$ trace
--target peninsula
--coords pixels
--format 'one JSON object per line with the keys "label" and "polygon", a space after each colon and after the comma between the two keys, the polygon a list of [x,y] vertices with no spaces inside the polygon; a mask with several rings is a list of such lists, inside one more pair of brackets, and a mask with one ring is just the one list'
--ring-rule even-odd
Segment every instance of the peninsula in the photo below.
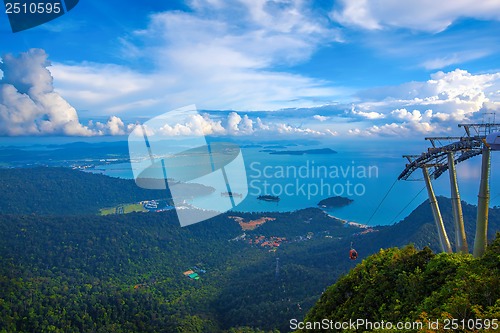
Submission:
{"label": "peninsula", "polygon": [[267,150],[265,151],[271,153],[269,154],[278,155],[322,155],[333,154],[337,154],[337,151],[333,150],[330,148],[323,148],[319,149],[297,150],[278,150],[280,151],[272,150]]}
{"label": "peninsula", "polygon": [[318,204],[318,206],[322,208],[338,208],[346,206],[352,203],[353,201],[354,200],[344,197],[339,196],[335,196],[333,197],[328,198],[321,200]]}

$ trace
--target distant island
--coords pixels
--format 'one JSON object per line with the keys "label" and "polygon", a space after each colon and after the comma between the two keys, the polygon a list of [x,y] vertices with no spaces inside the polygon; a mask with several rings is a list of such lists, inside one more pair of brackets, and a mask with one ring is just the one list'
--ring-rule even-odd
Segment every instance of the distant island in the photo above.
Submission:
{"label": "distant island", "polygon": [[282,151],[268,150],[266,148],[265,152],[269,152],[270,154],[277,155],[322,155],[333,154],[337,154],[337,151],[333,150],[329,148],[322,148],[320,149],[296,150],[290,151],[286,150]]}
{"label": "distant island", "polygon": [[354,200],[344,197],[339,196],[335,196],[333,197],[328,198],[321,200],[318,204],[318,206],[322,208],[338,208],[346,206],[352,203],[353,201]]}
{"label": "distant island", "polygon": [[245,144],[247,145],[242,145],[239,147],[244,148],[260,148],[263,146],[259,144]]}
{"label": "distant island", "polygon": [[266,149],[286,149],[287,147],[288,146],[280,145],[271,145],[269,146],[265,146]]}
{"label": "distant island", "polygon": [[280,200],[281,199],[277,196],[269,195],[261,195],[257,197],[258,200],[274,202],[279,202]]}

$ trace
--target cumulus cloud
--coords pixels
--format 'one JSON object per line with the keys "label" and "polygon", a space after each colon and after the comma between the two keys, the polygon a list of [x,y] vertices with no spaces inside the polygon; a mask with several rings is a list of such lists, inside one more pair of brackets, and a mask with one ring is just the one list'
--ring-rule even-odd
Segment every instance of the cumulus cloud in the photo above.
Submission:
{"label": "cumulus cloud", "polygon": [[242,119],[240,115],[235,112],[231,112],[228,117],[227,123],[227,127],[230,132],[233,133],[237,133],[239,130],[238,126]]}
{"label": "cumulus cloud", "polygon": [[309,128],[305,128],[293,126],[283,123],[279,123],[275,125],[275,131],[276,131],[281,134],[303,134],[317,136],[324,136],[325,132],[320,131]]}
{"label": "cumulus cloud", "polygon": [[375,121],[375,125],[364,128],[353,128],[348,134],[385,135],[407,135],[411,133],[437,133],[448,134],[456,128],[459,122],[472,122],[480,120],[485,112],[495,112],[500,110],[500,73],[482,74],[475,75],[463,70],[458,69],[450,72],[439,72],[432,74],[430,80],[423,82],[410,82],[398,86],[378,88],[359,93],[361,101],[351,110],[350,115],[360,116],[373,114],[370,119]]}
{"label": "cumulus cloud", "polygon": [[[187,121],[181,123],[171,124],[166,124],[160,128],[160,135],[171,136],[193,136],[210,135],[223,136],[227,135],[232,136],[246,136],[251,135],[272,136],[278,134],[288,135],[291,134],[298,134],[308,136],[320,136],[329,135],[336,136],[338,133],[329,129],[321,130],[317,130],[306,127],[290,125],[279,121],[272,121],[266,122],[262,121],[260,117],[253,119],[249,115],[245,114],[243,116],[235,111],[228,113],[227,117],[214,116],[207,113],[203,115],[195,115],[189,116]],[[148,134],[155,135],[154,130]]]}
{"label": "cumulus cloud", "polygon": [[106,123],[102,123],[98,122],[94,125],[92,121],[89,123],[89,127],[90,127],[94,130],[93,133],[95,135],[123,135],[127,134],[130,127],[127,128],[123,122],[119,117],[115,116],[111,116]]}
{"label": "cumulus cloud", "polygon": [[260,117],[257,117],[256,121],[257,123],[257,127],[262,130],[270,130],[270,126],[263,123],[263,122]]}
{"label": "cumulus cloud", "polygon": [[[355,96],[357,103],[347,105],[335,104],[312,108],[297,108],[268,112],[207,112],[191,116],[182,122],[165,125],[161,130],[164,135],[176,136],[187,135],[243,136],[248,135],[277,135],[334,136],[344,134],[374,136],[428,134],[452,134],[458,122],[480,121],[484,111],[500,111],[500,73],[472,74],[466,71],[458,69],[450,72],[436,72],[426,81],[405,83],[397,86],[376,88],[360,92]],[[4,55],[0,68],[4,74],[0,82],[0,135],[71,135],[80,136],[103,135],[127,135],[136,124],[127,124],[119,117],[111,114],[107,121],[82,124],[74,107],[53,86],[52,69],[43,50],[32,49],[18,56]],[[124,70],[122,78],[130,81],[137,77],[137,82],[127,83],[117,88],[123,96],[140,93],[142,84],[148,80]],[[104,86],[96,74],[87,77],[88,83],[95,79],[97,87]],[[148,99],[144,99],[135,106],[148,105]],[[163,103],[160,98],[150,103]],[[95,97],[102,102],[106,96]]]}
{"label": "cumulus cloud", "polygon": [[240,131],[245,134],[251,134],[254,132],[253,125],[254,121],[247,116],[249,115],[244,115],[244,116],[240,125]]}
{"label": "cumulus cloud", "polygon": [[348,130],[348,134],[358,136],[368,137],[375,136],[379,137],[380,136],[384,137],[393,136],[408,136],[413,133],[409,127],[408,127],[406,123],[399,124],[395,123],[389,123],[391,124],[378,125],[374,125],[364,129],[357,128]]}
{"label": "cumulus cloud", "polygon": [[329,119],[329,117],[320,115],[314,115],[313,118],[321,122],[323,122]]}
{"label": "cumulus cloud", "polygon": [[[164,136],[193,136],[216,135],[223,135],[227,133],[226,129],[223,126],[221,120],[214,120],[207,114],[193,114],[188,116],[184,122],[172,124],[173,123],[165,123],[160,129],[160,134]],[[150,135],[154,135],[153,131]]]}
{"label": "cumulus cloud", "polygon": [[[50,63],[47,55],[42,49],[32,49],[16,57],[9,54],[4,56],[0,68],[4,74],[0,82],[0,135],[9,136],[24,135],[58,135],[79,136],[126,135],[131,132],[136,124],[125,124],[122,119],[114,115],[110,116],[106,122],[97,122],[90,120],[85,126],[80,122],[76,109],[69,104],[58,92],[54,91],[53,78],[49,69]],[[160,128],[161,135],[171,136],[194,135],[252,135],[256,133],[269,134],[273,133],[315,135],[323,135],[327,133],[306,128],[301,128],[278,122],[265,122],[259,117],[253,118],[246,114],[242,115],[236,112],[230,112],[225,119],[208,113],[190,115],[183,123],[166,124]],[[140,81],[133,84],[125,84],[119,88],[124,93],[137,91]],[[94,83],[99,86],[103,83],[98,80]],[[91,75],[88,80],[98,79]],[[129,73],[121,73],[127,77]]]}
{"label": "cumulus cloud", "polygon": [[47,54],[41,49],[32,49],[17,56],[9,54],[3,56],[0,68],[3,72],[3,76],[0,82],[0,135],[34,135],[55,134],[89,136],[93,132],[87,127],[80,124],[76,110],[54,90],[52,76],[47,68],[50,64],[47,59]]}
{"label": "cumulus cloud", "polygon": [[383,0],[341,0],[331,14],[332,18],[343,25],[354,26],[372,30],[387,27],[406,28],[429,32],[439,32],[445,29],[455,21],[463,17],[472,18],[483,20],[500,20],[500,2],[496,1],[482,1],[466,0],[444,1],[423,0],[415,1]]}
{"label": "cumulus cloud", "polygon": [[377,119],[381,119],[385,117],[386,116],[382,113],[373,111],[358,111],[353,107],[351,110],[351,115],[359,116],[361,118],[370,119],[372,120]]}
{"label": "cumulus cloud", "polygon": [[500,95],[498,91],[500,84],[500,73],[484,74],[472,74],[464,70],[457,69],[447,73],[440,71],[431,75],[430,80],[423,82],[411,82],[398,86],[378,88],[359,93],[359,97],[365,100],[357,105],[358,109],[371,111],[392,108],[411,107],[422,110],[422,108],[448,114],[455,120],[467,119],[484,107],[495,107],[500,101]]}
{"label": "cumulus cloud", "polygon": [[53,78],[48,68],[50,64],[48,57],[44,50],[38,49],[32,49],[17,56],[10,54],[4,55],[0,64],[3,76],[0,82],[0,135],[9,136],[48,135],[87,136],[98,135],[125,135],[125,126],[121,119],[115,116],[110,117],[106,124],[89,122],[87,126],[80,123],[76,109],[69,104],[53,87]]}

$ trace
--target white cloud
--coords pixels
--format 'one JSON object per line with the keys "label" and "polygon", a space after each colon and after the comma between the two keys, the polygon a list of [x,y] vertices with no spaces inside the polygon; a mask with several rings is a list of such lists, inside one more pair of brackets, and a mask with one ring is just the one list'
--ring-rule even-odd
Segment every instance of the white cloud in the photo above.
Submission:
{"label": "white cloud", "polygon": [[[237,112],[228,112],[226,117],[216,114],[209,114],[209,113],[189,115],[184,120],[177,122],[164,123],[159,130],[150,129],[145,125],[146,130],[149,136],[155,135],[158,130],[161,135],[174,137],[191,136],[204,136],[208,135],[221,136],[249,136],[251,135],[264,137],[275,136],[278,134],[287,135],[320,136],[329,135],[334,136],[339,134],[329,129],[319,130],[298,126],[283,123],[279,121],[271,121],[264,123],[260,117],[253,119],[248,114],[241,115]],[[126,126],[120,125],[116,126],[117,130],[123,130],[128,133],[135,127],[131,125]],[[108,130],[102,133],[111,134]],[[99,123],[92,126],[99,127]],[[106,128],[113,128],[109,124]]]}
{"label": "white cloud", "polygon": [[260,129],[265,130],[269,130],[270,128],[270,126],[263,123],[260,117],[257,117],[256,123],[257,121],[257,127]]}
{"label": "white cloud", "polygon": [[[422,115],[420,111],[418,110],[413,110],[412,112],[408,112],[407,110],[403,108],[404,109],[398,109],[391,111],[391,115],[393,115],[397,118],[407,121],[416,122],[418,122],[422,120]],[[432,116],[432,111],[428,109],[427,115],[431,114]]]}
{"label": "white cloud", "polygon": [[361,101],[356,106],[357,112],[354,107],[350,114],[360,115],[377,113],[380,117],[371,118],[376,124],[363,128],[357,128],[351,129],[350,134],[377,135],[407,135],[416,133],[425,134],[431,133],[440,134],[450,134],[450,132],[459,130],[456,125],[460,122],[472,122],[482,118],[483,111],[495,111],[500,110],[500,73],[486,74],[472,74],[466,71],[458,69],[447,73],[439,72],[432,74],[430,80],[423,82],[411,82],[398,86],[378,88],[360,93]]}
{"label": "white cloud", "polygon": [[225,134],[234,135],[276,135],[276,133],[287,135],[290,134],[294,134],[318,136],[322,136],[326,134],[332,135],[336,135],[335,132],[328,129],[320,130],[299,126],[294,126],[289,124],[283,123],[279,121],[280,117],[277,117],[278,121],[271,121],[264,123],[259,116],[254,120],[246,114],[243,117],[236,112],[229,113],[225,122]]}
{"label": "white cloud", "polygon": [[[218,135],[225,135],[229,132],[224,127],[221,120],[212,119],[209,114],[199,114],[195,113],[186,116],[182,119],[175,119],[165,120],[164,124],[158,124],[162,126],[158,130],[162,136],[195,136]],[[150,136],[155,135],[156,130],[147,127],[147,123],[144,127]],[[167,114],[164,116],[168,116],[168,112]],[[130,130],[134,128],[129,128]]]}
{"label": "white cloud", "polygon": [[[337,104],[307,109],[296,108],[266,113],[259,112],[257,117],[250,112],[207,113],[194,116],[184,122],[167,126],[162,129],[167,135],[283,135],[332,136],[345,134],[374,136],[428,134],[450,134],[458,122],[478,121],[482,112],[500,110],[500,73],[472,74],[466,71],[458,69],[450,72],[435,72],[428,81],[410,82],[396,86],[373,89],[361,92],[357,96],[358,102],[351,106]],[[41,50],[32,50],[17,57],[6,55],[0,68],[5,72],[0,82],[0,135],[126,135],[135,125],[122,122],[114,113],[125,112],[130,107],[146,110],[152,107],[161,114],[171,110],[168,104],[184,100],[190,91],[184,91],[182,84],[177,95],[151,98],[143,94],[144,87],[156,93],[159,88],[154,82],[163,82],[167,88],[175,86],[173,76],[157,74],[157,81],[150,81],[153,74],[142,74],[117,66],[102,66],[98,72],[92,65],[50,67],[45,52]],[[104,108],[109,114],[109,121],[80,124],[76,110],[70,105],[86,97],[91,105],[110,106]],[[224,86],[230,103],[243,102],[250,98],[258,100],[261,92],[249,91],[253,96],[238,94],[238,86]],[[55,72],[76,89],[53,90],[51,72]],[[284,74],[244,70],[250,77],[256,76],[260,78],[243,84],[257,84],[261,78],[275,76],[284,81]],[[73,94],[94,82],[98,88],[93,95],[84,91],[83,95]],[[205,97],[220,100],[211,89],[201,90]],[[109,76],[113,87],[107,87],[101,76]],[[62,91],[70,96],[71,104],[61,96]],[[69,74],[81,75],[82,83]],[[283,91],[283,85],[277,85],[271,88]],[[292,75],[300,81],[305,78]],[[302,125],[295,126],[288,122]]]}
{"label": "white cloud", "polygon": [[244,116],[240,125],[240,131],[244,134],[251,134],[254,132],[253,125],[254,121],[247,116],[249,115],[244,115]]}
{"label": "white cloud", "polygon": [[448,1],[418,0],[409,1],[391,0],[341,0],[338,7],[331,12],[331,17],[343,25],[356,26],[366,29],[372,30],[387,27],[405,28],[435,33],[444,30],[456,20],[465,17],[486,20],[500,20],[500,2],[495,0],[487,1],[462,0]]}
{"label": "white cloud", "polygon": [[64,96],[80,109],[96,110],[110,115],[130,110],[136,111],[160,106],[164,100],[164,95],[160,93],[156,95],[147,93],[163,87],[173,86],[176,81],[167,74],[163,75],[145,74],[140,73],[123,66],[108,64],[86,63],[78,65],[67,65],[59,63],[54,63],[50,70],[54,77],[57,92]]}
{"label": "white cloud", "polygon": [[323,132],[309,128],[305,128],[292,126],[288,124],[283,123],[279,123],[275,125],[275,129],[278,133],[283,134],[303,134],[317,136],[321,136],[325,135],[325,132]]}
{"label": "white cloud", "polygon": [[[108,64],[84,63],[78,66],[66,65],[57,63],[52,66],[51,71],[57,81],[65,82],[64,96],[75,97],[92,98],[94,102],[104,102],[113,97],[122,97],[152,88],[154,84],[149,77],[135,72],[123,66]],[[92,89],[88,89],[81,91],[80,88],[85,86]],[[83,95],[70,95],[78,92]]]}
{"label": "white cloud", "polygon": [[308,60],[317,49],[329,44],[342,41],[339,29],[332,26],[327,13],[314,9],[310,2],[300,0],[280,1],[248,0],[230,1],[198,0],[189,2],[190,12],[168,11],[151,15],[149,23],[145,29],[133,32],[127,38],[122,38],[124,58],[148,63],[155,70],[148,73],[139,73],[122,66],[90,63],[72,64],[56,64],[54,70],[58,91],[80,109],[95,110],[109,115],[133,113],[153,116],[184,105],[195,104],[202,109],[247,110],[275,110],[287,107],[315,106],[344,95],[343,90],[329,87],[329,83],[318,79],[274,70],[276,66],[294,65]]}
{"label": "white cloud", "polygon": [[351,114],[354,115],[358,116],[362,118],[374,120],[377,119],[381,119],[385,117],[386,116],[382,113],[377,112],[373,111],[366,112],[364,111],[356,111],[354,107],[353,109],[352,107]]}
{"label": "white cloud", "polygon": [[366,29],[381,29],[380,25],[376,18],[375,19],[370,11],[368,0],[343,0],[339,2],[341,2],[343,6],[342,11],[334,10],[331,14],[332,19],[344,25],[354,25],[359,26]]}
{"label": "white cloud", "polygon": [[113,116],[108,119],[106,125],[99,125],[99,127],[103,134],[112,135],[125,135],[126,133],[125,125],[121,119],[115,116]]}
{"label": "white cloud", "polygon": [[326,133],[330,134],[332,136],[337,136],[340,134],[336,131],[333,131],[329,129],[326,129]]}
{"label": "white cloud", "polygon": [[411,134],[411,130],[404,124],[390,123],[392,124],[385,124],[381,126],[374,125],[365,129],[361,129],[357,128],[349,130],[349,135],[364,136],[407,136]]}
{"label": "white cloud", "polygon": [[458,52],[440,57],[426,60],[421,65],[424,69],[433,70],[440,69],[448,66],[453,65],[459,64],[473,60],[479,59],[485,56],[489,55],[490,52],[484,51],[462,52]]}
{"label": "white cloud", "polygon": [[228,117],[227,124],[227,129],[232,133],[237,133],[239,130],[238,126],[242,119],[240,115],[235,112],[231,112]]}
{"label": "white cloud", "polygon": [[[1,65],[3,76],[0,82],[0,135],[59,135],[82,136],[115,135],[125,135],[135,128],[135,124],[126,124],[118,117],[113,115],[105,122],[99,122],[89,121],[87,125],[81,125],[76,110],[53,89],[51,73],[48,68],[47,54],[43,50],[33,49],[16,57],[11,55],[4,56]],[[165,124],[160,130],[163,135],[171,136],[194,135],[250,135],[257,134],[272,135],[276,133],[287,134],[317,135],[336,134],[329,130],[324,132],[308,128],[298,127],[283,123],[279,120],[272,122],[264,122],[258,116],[255,120],[247,114],[241,115],[236,112],[230,112],[225,119],[208,113],[191,115],[181,123]],[[112,66],[111,70],[117,74],[109,79],[118,81],[125,80],[124,84],[116,88],[106,88],[99,75],[89,72],[82,77],[89,82],[94,81],[96,85],[106,91],[99,95],[95,95],[96,103],[101,102],[107,98],[106,94],[111,89],[115,89],[116,94],[125,96],[140,90],[141,84],[140,76],[137,82],[127,82],[136,79],[131,72],[121,71]]]}
{"label": "white cloud", "polygon": [[467,119],[484,107],[495,107],[500,101],[500,95],[497,91],[500,87],[500,73],[486,74],[479,74],[475,75],[463,70],[458,69],[447,73],[439,72],[432,74],[430,80],[423,82],[411,82],[397,86],[377,88],[362,92],[358,96],[366,102],[357,103],[357,108],[363,110],[382,110],[412,107],[422,112],[429,109],[435,112],[448,114],[455,120]]}
{"label": "white cloud", "polygon": [[314,115],[313,118],[321,122],[323,122],[329,119],[329,117],[320,115]]}
{"label": "white cloud", "polygon": [[0,135],[33,135],[56,134],[87,136],[93,134],[90,129],[80,124],[76,110],[57,93],[53,91],[52,76],[47,68],[50,64],[44,51],[39,49],[32,49],[27,52],[21,53],[18,57],[8,54],[4,56],[0,67],[3,72],[3,77],[0,81]]}
{"label": "white cloud", "polygon": [[17,56],[8,54],[3,57],[0,67],[4,74],[0,82],[0,135],[9,136],[46,135],[88,136],[99,135],[122,135],[127,132],[126,127],[122,120],[114,115],[105,123],[95,122],[90,121],[86,127],[80,123],[76,109],[69,104],[53,87],[53,78],[48,68],[50,64],[48,57],[44,50],[38,49],[32,49]]}

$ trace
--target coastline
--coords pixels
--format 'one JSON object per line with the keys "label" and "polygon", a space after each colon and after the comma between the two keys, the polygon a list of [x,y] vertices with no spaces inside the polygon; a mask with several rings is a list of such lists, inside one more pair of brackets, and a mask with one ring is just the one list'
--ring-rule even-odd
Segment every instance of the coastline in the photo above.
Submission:
{"label": "coastline", "polygon": [[327,216],[333,219],[335,219],[341,222],[347,226],[358,227],[356,228],[365,229],[371,228],[371,226],[364,224],[359,223],[357,222],[351,221],[337,217],[325,211],[320,208],[316,208],[319,209],[326,213]]}

